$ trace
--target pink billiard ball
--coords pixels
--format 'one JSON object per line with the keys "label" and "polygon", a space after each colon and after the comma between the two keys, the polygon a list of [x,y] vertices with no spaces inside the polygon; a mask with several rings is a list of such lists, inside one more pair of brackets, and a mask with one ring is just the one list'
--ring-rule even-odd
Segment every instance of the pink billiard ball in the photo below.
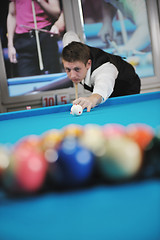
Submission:
{"label": "pink billiard ball", "polygon": [[120,124],[114,123],[107,123],[109,124],[105,124],[102,128],[102,131],[105,138],[108,138],[117,136],[124,135],[126,134],[126,130],[124,126]]}

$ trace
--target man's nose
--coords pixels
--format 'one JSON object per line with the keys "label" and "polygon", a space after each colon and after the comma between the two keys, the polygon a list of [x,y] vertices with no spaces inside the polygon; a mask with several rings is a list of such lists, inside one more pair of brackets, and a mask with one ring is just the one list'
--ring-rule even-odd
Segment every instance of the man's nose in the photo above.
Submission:
{"label": "man's nose", "polygon": [[70,73],[70,78],[71,80],[75,78],[76,76],[76,74],[74,70],[73,69]]}

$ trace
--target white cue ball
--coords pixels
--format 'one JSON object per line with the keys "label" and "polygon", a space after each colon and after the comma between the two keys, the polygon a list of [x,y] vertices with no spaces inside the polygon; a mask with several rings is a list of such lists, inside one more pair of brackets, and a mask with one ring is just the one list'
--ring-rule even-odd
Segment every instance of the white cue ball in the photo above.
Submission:
{"label": "white cue ball", "polygon": [[81,105],[73,105],[71,108],[71,114],[74,115],[81,115],[83,111],[83,109]]}

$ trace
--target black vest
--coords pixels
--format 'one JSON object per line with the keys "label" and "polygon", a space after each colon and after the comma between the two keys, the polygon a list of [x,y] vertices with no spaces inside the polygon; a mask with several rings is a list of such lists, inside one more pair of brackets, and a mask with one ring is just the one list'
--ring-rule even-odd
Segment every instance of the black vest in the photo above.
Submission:
{"label": "black vest", "polygon": [[[98,68],[105,63],[109,62],[113,64],[117,69],[118,71],[118,75],[115,81],[114,91],[110,97],[121,96],[126,95],[135,94],[140,92],[140,79],[136,73],[134,67],[126,61],[124,60],[119,56],[107,53],[102,50],[98,48],[90,47],[89,45],[90,51],[90,57],[92,61],[91,72],[91,76],[93,72],[93,71]],[[84,83],[84,88],[92,92],[94,86],[89,87],[85,84]]]}

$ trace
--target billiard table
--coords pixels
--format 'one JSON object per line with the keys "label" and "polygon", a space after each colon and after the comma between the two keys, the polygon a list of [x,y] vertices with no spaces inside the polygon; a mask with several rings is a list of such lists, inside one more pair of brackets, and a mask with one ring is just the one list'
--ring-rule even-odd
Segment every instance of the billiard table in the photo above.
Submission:
{"label": "billiard table", "polygon": [[[160,239],[160,179],[144,179],[146,180],[134,181],[112,185],[105,183],[101,183],[86,187],[78,188],[74,190],[69,190],[59,191],[51,190],[41,193],[25,197],[10,197],[1,188],[0,195],[0,239],[5,240],[51,239],[60,240],[86,240],[90,239],[127,240],[156,240]],[[74,116],[70,114],[71,104],[7,113],[0,114],[0,144],[13,144],[23,137],[32,134],[40,135],[46,131],[53,128],[60,129],[64,126],[72,123],[83,125],[90,123],[95,123],[101,125],[108,123],[118,123],[126,126],[132,123],[145,123],[151,126],[155,129],[160,125],[160,92],[154,92],[108,99],[106,102],[94,108],[88,114],[85,110],[81,116]]]}
{"label": "billiard table", "polygon": [[64,73],[60,73],[46,74],[33,76],[23,77],[19,77],[11,78],[7,79],[9,95],[11,97],[27,94],[41,91],[54,90],[63,88],[73,87],[73,85],[69,78],[68,78],[66,73],[62,72]]}

